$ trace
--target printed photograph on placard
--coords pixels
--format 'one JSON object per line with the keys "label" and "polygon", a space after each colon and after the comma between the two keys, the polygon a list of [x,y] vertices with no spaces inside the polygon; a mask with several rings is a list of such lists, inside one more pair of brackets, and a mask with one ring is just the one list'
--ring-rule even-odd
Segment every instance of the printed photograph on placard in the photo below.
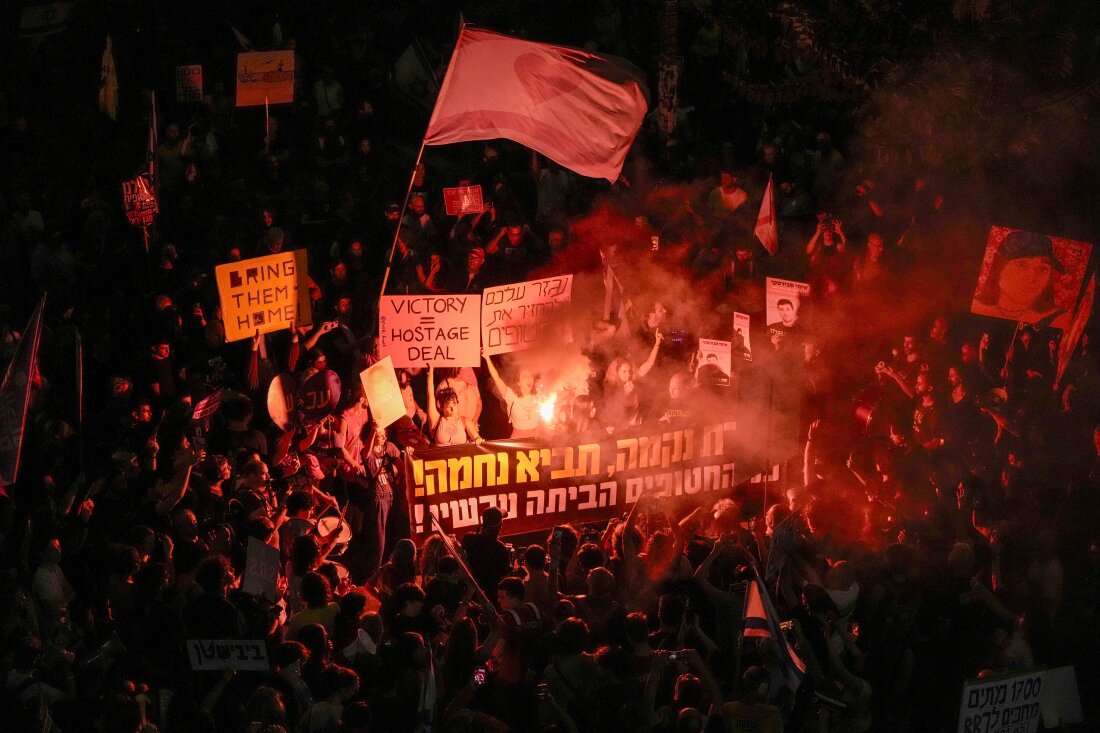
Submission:
{"label": "printed photograph on placard", "polygon": [[807,329],[803,319],[803,307],[810,294],[810,284],[768,277],[766,281],[765,295],[766,299],[766,315],[768,331],[774,342],[788,336],[794,337],[805,334]]}
{"label": "printed photograph on placard", "polygon": [[734,312],[733,317],[733,333],[731,349],[733,358],[742,359],[746,361],[752,361],[752,356],[750,334],[750,315],[738,312]]}
{"label": "printed photograph on placard", "polygon": [[1069,325],[1093,246],[1088,243],[1005,227],[991,227],[971,307],[971,313],[1037,326],[1064,329]]}
{"label": "printed photograph on placard", "polygon": [[697,384],[728,386],[730,382],[730,374],[732,366],[731,351],[731,341],[725,341],[700,338],[696,358],[696,368],[695,375]]}

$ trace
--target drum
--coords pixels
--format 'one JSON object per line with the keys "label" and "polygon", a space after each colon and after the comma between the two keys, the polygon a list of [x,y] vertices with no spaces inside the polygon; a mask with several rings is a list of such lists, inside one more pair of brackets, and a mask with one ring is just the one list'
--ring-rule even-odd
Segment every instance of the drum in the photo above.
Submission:
{"label": "drum", "polygon": [[346,551],[352,538],[352,532],[349,524],[339,517],[331,516],[317,520],[317,535],[323,541],[327,539],[332,532],[338,532],[337,537],[329,553],[329,557],[339,557]]}

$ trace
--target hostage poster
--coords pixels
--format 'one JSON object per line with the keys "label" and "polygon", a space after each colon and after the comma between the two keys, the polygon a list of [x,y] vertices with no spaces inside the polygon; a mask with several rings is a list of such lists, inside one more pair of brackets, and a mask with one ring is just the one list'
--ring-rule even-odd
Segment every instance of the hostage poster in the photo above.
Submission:
{"label": "hostage poster", "polygon": [[991,227],[971,307],[972,313],[1035,326],[1065,329],[1070,323],[1091,253],[1092,244],[1004,227]]}

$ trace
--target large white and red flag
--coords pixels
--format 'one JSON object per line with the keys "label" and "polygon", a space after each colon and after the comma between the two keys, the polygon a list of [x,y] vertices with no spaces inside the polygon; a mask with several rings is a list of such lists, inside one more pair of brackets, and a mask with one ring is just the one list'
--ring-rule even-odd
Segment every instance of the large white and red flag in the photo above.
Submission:
{"label": "large white and red flag", "polygon": [[754,234],[759,240],[770,255],[776,255],[779,243],[773,178],[770,173],[768,184],[761,205],[754,230]]}
{"label": "large white and red flag", "polygon": [[643,73],[624,59],[598,56],[582,50],[527,41],[481,29],[464,27],[460,34],[424,139],[428,146],[504,137],[522,144],[582,175],[616,181],[629,149],[643,121],[648,106]]}
{"label": "large white and red flag", "polygon": [[5,486],[13,484],[17,478],[26,417],[36,373],[37,353],[41,335],[42,317],[45,301],[44,295],[27,324],[0,387],[0,494]]}

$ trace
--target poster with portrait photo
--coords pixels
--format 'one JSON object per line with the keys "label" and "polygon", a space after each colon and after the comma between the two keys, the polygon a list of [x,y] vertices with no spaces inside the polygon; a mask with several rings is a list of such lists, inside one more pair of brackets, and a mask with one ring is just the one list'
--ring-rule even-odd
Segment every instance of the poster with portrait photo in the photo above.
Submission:
{"label": "poster with portrait photo", "polygon": [[1092,248],[1091,244],[1022,230],[996,226],[991,228],[971,307],[971,313],[1037,326],[1064,329],[1069,325],[1077,298],[1080,292]]}
{"label": "poster with portrait photo", "polygon": [[697,363],[695,375],[698,384],[729,386],[732,365],[731,350],[731,342],[718,340],[700,338],[698,345]]}
{"label": "poster with portrait photo", "polygon": [[752,350],[750,336],[750,315],[734,311],[733,316],[733,335],[731,345],[731,351],[733,358],[740,359],[747,361],[752,361]]}
{"label": "poster with portrait photo", "polygon": [[806,283],[768,277],[766,281],[765,289],[767,329],[771,337],[798,336],[807,332],[802,313],[803,308],[810,295],[811,287]]}

